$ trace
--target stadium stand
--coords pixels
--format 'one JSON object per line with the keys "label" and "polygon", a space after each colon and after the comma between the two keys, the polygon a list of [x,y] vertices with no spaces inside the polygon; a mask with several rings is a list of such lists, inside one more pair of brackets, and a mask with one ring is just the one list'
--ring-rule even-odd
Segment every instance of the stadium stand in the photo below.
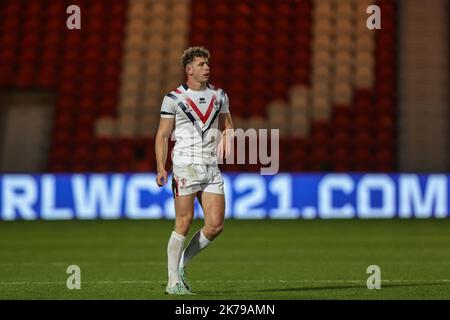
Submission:
{"label": "stadium stand", "polygon": [[[0,3],[0,86],[6,88],[42,88],[54,90],[57,95],[51,148],[47,169],[51,172],[97,172],[154,171],[153,137],[157,127],[160,103],[165,92],[174,88],[184,77],[178,60],[187,45],[205,45],[212,53],[212,83],[228,91],[236,124],[244,128],[280,128],[280,170],[285,171],[395,171],[397,166],[395,133],[396,123],[395,0],[377,0],[383,12],[383,30],[367,31],[365,9],[370,2],[363,0],[236,1],[224,0],[211,7],[207,0],[183,1],[122,0],[60,1],[5,0]],[[82,29],[70,31],[63,27],[67,18],[66,7],[72,4],[79,5],[82,11]],[[225,165],[225,170],[257,170],[258,166],[250,165]]]}

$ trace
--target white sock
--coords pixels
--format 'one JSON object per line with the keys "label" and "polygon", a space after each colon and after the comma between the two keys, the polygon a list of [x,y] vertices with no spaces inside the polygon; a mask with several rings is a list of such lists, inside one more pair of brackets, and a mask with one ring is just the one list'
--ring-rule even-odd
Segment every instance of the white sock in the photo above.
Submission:
{"label": "white sock", "polygon": [[188,245],[183,252],[181,256],[180,263],[180,267],[185,267],[192,258],[196,255],[203,249],[211,242],[204,234],[202,230],[203,229],[199,229],[193,236]]}
{"label": "white sock", "polygon": [[179,262],[185,239],[185,236],[179,234],[173,231],[171,235],[169,240],[167,249],[168,261],[168,286],[171,287],[175,285],[178,281],[178,268]]}

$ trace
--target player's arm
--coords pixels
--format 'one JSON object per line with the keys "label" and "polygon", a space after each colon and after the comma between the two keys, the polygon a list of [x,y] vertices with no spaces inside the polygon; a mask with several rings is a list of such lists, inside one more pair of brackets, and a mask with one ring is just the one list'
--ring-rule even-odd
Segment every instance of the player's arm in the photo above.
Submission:
{"label": "player's arm", "polygon": [[226,157],[230,154],[231,139],[233,139],[234,135],[234,127],[232,119],[231,114],[230,112],[226,112],[224,113],[220,113],[219,118],[220,128],[222,128],[222,140],[223,147],[219,149],[220,155],[224,154],[224,157]]}
{"label": "player's arm", "polygon": [[174,122],[174,118],[167,118],[161,117],[156,137],[155,144],[155,148],[157,167],[157,176],[156,181],[159,186],[164,186],[167,182],[167,172],[165,169],[165,165],[167,157],[168,143],[169,138],[172,132]]}

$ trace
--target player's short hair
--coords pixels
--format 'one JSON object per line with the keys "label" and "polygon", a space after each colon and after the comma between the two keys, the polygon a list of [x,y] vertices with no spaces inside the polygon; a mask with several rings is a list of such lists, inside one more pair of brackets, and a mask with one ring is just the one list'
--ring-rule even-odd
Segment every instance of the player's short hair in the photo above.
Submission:
{"label": "player's short hair", "polygon": [[184,51],[183,55],[182,56],[182,60],[183,68],[187,68],[185,67],[190,63],[197,57],[205,58],[210,59],[210,53],[205,47],[201,46],[197,46],[193,47],[190,47]]}

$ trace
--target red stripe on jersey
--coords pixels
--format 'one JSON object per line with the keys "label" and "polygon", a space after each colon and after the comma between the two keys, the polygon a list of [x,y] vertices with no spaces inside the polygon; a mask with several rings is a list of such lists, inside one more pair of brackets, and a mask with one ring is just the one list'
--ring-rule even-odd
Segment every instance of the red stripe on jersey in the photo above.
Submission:
{"label": "red stripe on jersey", "polygon": [[178,89],[174,90],[175,93],[179,94],[183,93]]}
{"label": "red stripe on jersey", "polygon": [[205,124],[209,117],[212,111],[214,102],[217,96],[213,95],[205,115],[204,116],[192,100],[188,97],[187,96],[186,100],[191,107],[192,108],[203,123],[204,124]]}

